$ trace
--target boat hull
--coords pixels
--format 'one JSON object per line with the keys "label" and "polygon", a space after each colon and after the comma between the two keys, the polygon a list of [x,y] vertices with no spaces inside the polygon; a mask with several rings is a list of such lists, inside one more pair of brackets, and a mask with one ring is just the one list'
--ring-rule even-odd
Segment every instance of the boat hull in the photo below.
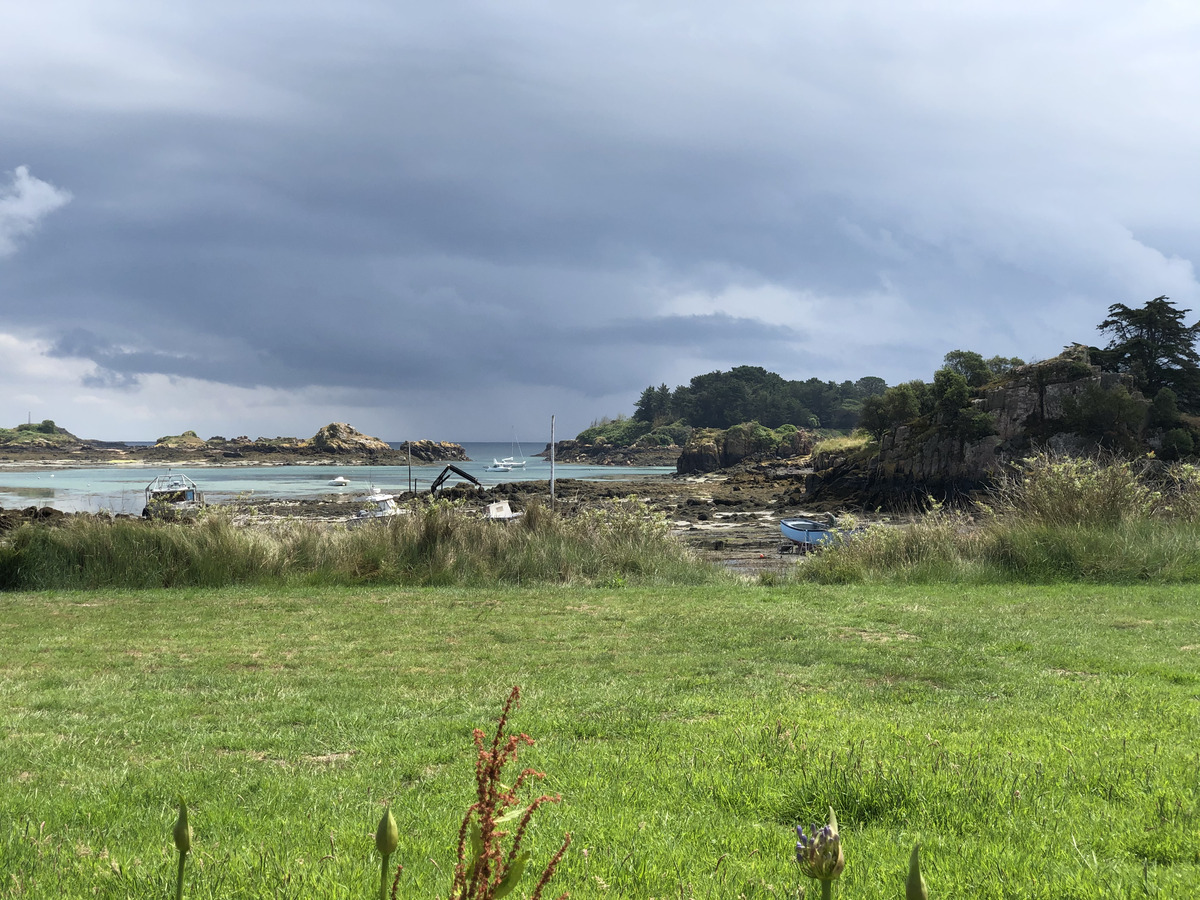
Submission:
{"label": "boat hull", "polygon": [[807,549],[826,543],[834,539],[834,533],[829,526],[814,520],[796,518],[780,520],[780,530],[783,537]]}

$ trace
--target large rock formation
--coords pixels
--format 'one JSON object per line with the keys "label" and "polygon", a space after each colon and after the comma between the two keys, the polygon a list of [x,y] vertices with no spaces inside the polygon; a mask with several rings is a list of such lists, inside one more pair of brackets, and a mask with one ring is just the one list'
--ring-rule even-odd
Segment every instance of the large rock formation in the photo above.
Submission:
{"label": "large rock formation", "polygon": [[347,423],[331,423],[318,430],[311,441],[312,448],[322,453],[337,454],[351,453],[366,454],[392,451],[390,445],[380,439],[362,434]]}
{"label": "large rock formation", "polygon": [[179,450],[202,450],[207,447],[207,443],[197,435],[195,431],[189,430],[180,435],[159,437],[154,445],[156,449]]}
{"label": "large rock formation", "polygon": [[[1068,420],[1072,404],[1095,392],[1129,388],[1124,376],[1102,372],[1090,363],[1086,346],[1074,345],[1053,359],[1020,367],[1001,381],[984,387],[972,402],[973,412],[987,414],[992,433],[973,437],[934,419],[920,419],[884,435],[875,454],[869,457],[839,456],[813,459],[814,472],[806,477],[804,490],[792,499],[807,503],[847,503],[867,508],[900,506],[921,502],[927,495],[944,498],[979,490],[992,482],[1011,461],[1029,453],[1036,445],[1077,452],[1098,450],[1097,438],[1074,432]],[[1133,391],[1134,400],[1143,399]]]}
{"label": "large rock formation", "polygon": [[421,440],[401,443],[392,453],[397,457],[396,464],[408,458],[410,445],[412,460],[422,462],[465,461],[469,459],[463,447],[456,443],[443,441]]}

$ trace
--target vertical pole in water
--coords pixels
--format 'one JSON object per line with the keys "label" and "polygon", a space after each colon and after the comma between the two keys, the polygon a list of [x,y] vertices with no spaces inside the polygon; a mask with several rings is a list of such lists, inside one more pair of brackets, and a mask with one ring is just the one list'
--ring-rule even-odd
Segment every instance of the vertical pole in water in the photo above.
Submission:
{"label": "vertical pole in water", "polygon": [[407,452],[408,474],[408,492],[413,493],[413,485],[411,467],[411,437],[406,443]]}
{"label": "vertical pole in water", "polygon": [[550,495],[551,509],[555,509],[555,417],[553,414],[551,418],[550,443]]}

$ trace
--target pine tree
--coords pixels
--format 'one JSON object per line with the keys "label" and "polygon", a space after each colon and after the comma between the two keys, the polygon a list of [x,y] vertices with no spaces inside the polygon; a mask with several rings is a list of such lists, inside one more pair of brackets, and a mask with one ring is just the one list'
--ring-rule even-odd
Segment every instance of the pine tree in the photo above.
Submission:
{"label": "pine tree", "polygon": [[1166,296],[1159,296],[1138,310],[1119,303],[1109,306],[1109,316],[1097,327],[1101,332],[1111,334],[1112,339],[1098,361],[1103,367],[1132,374],[1138,387],[1147,397],[1154,397],[1164,386],[1176,392],[1181,409],[1194,412],[1200,409],[1200,356],[1195,345],[1200,336],[1200,322],[1190,325],[1185,324],[1184,316],[1191,311],[1175,309]]}

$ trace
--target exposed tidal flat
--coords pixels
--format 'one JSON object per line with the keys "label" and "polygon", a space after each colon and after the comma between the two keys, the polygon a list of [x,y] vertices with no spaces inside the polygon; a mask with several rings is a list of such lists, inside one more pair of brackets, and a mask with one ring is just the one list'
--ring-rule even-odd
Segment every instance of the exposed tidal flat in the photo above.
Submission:
{"label": "exposed tidal flat", "polygon": [[540,812],[528,843],[537,868],[569,831],[574,840],[552,886],[553,897],[796,897],[795,825],[824,821],[828,805],[837,810],[847,861],[837,894],[871,899],[901,897],[909,850],[919,840],[931,898],[1193,897],[1200,894],[1200,641],[1193,588],[1162,586],[753,585],[724,583],[686,587],[296,588],[0,594],[0,881],[9,897],[167,897],[174,874],[171,828],[179,796],[188,799],[194,835],[186,896],[369,897],[379,873],[371,836],[384,802],[391,805],[400,829],[400,896],[446,896],[461,813],[472,798],[472,727],[489,728],[512,684],[521,684],[524,700],[509,726],[536,739],[521,761],[547,773],[539,787],[564,799]]}
{"label": "exposed tidal flat", "polygon": [[[327,497],[351,500],[373,488],[396,492],[427,490],[447,464],[443,462],[402,465],[352,465],[330,458],[272,464],[260,461],[195,459],[184,456],[171,462],[151,463],[140,460],[116,460],[102,464],[82,464],[48,456],[43,460],[0,463],[0,507],[51,506],[65,512],[100,512],[139,514],[145,504],[144,488],[155,476],[169,470],[192,478],[211,502],[220,504],[238,500],[310,500]],[[492,461],[513,454],[513,443],[482,442],[461,444],[471,459],[453,462],[488,487],[503,483],[549,479],[550,463],[541,457],[527,457],[525,467],[505,472],[486,471]],[[587,481],[636,481],[668,478],[675,470],[669,466],[601,466],[574,463],[555,466],[557,478]],[[335,475],[344,475],[350,484],[335,488],[328,483]]]}

